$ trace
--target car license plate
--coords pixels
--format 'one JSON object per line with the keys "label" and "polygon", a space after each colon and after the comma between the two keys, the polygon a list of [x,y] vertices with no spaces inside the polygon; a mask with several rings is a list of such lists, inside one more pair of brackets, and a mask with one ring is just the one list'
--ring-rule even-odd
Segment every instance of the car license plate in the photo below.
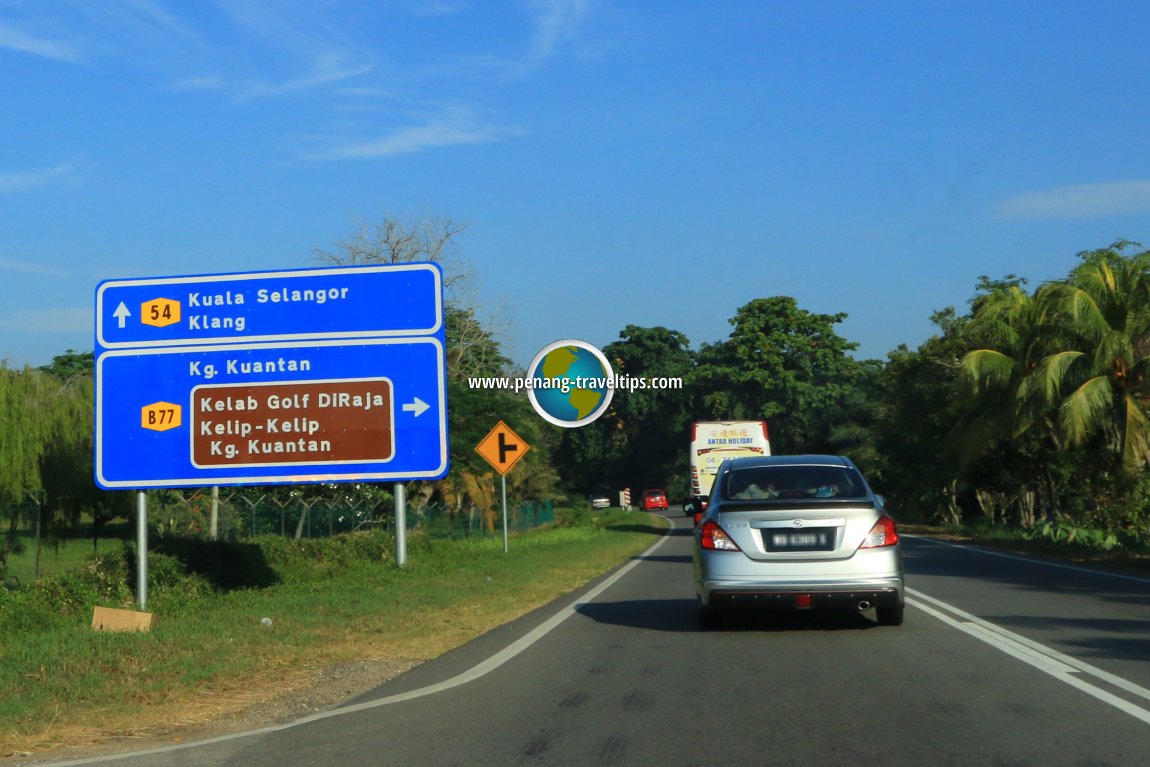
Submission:
{"label": "car license plate", "polygon": [[834,546],[834,530],[829,528],[795,531],[797,530],[763,530],[767,551],[832,551]]}

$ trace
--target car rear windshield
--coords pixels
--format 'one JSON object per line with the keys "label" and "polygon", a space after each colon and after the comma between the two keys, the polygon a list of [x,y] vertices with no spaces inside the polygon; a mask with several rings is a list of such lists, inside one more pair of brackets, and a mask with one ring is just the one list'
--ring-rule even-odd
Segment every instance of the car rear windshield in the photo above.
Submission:
{"label": "car rear windshield", "polygon": [[773,466],[732,470],[726,475],[722,489],[722,497],[726,500],[786,500],[816,498],[839,498],[856,499],[868,496],[866,486],[860,474],[854,469],[836,466]]}

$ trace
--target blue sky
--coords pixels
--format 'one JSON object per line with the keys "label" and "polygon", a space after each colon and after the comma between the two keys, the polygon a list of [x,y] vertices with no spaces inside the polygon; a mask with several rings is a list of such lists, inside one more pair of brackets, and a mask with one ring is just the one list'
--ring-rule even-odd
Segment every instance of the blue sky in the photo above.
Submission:
{"label": "blue sky", "polygon": [[437,214],[468,226],[458,241],[460,259],[475,275],[468,297],[493,324],[513,361],[525,366],[539,348],[564,337],[606,345],[628,324],[679,329],[696,345],[726,338],[736,309],[754,298],[789,294],[811,312],[849,314],[838,330],[868,358],[882,358],[901,342],[915,348],[933,332],[930,314],[949,305],[964,310],[980,275],[1020,274],[1035,283],[1066,275],[1078,253],[1124,238],[1150,245],[1150,60],[1145,53],[1150,7],[1146,2],[933,2],[926,0],[851,2],[528,0],[0,0],[0,356],[11,365],[44,364],[67,349],[92,350],[94,287],[102,279],[274,270],[318,265],[313,252],[347,236],[357,223]]}

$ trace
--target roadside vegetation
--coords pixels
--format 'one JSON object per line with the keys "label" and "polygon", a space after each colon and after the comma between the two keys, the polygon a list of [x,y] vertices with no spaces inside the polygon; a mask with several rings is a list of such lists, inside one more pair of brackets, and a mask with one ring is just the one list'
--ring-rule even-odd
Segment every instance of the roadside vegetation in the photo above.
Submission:
{"label": "roadside vegetation", "polygon": [[595,512],[561,509],[555,524],[513,537],[505,555],[500,537],[466,541],[439,541],[415,534],[408,541],[408,564],[401,569],[394,564],[395,538],[381,530],[299,542],[274,536],[243,542],[161,542],[149,556],[149,610],[159,618],[156,626],[147,633],[104,633],[89,628],[95,604],[133,609],[134,547],[128,543],[89,557],[81,566],[16,591],[0,590],[0,756],[46,751],[63,745],[94,744],[108,738],[154,734],[240,712],[264,698],[306,691],[323,669],[368,659],[385,660],[402,668],[436,656],[583,585],[653,545],[665,531],[666,520],[653,515],[615,510]]}
{"label": "roadside vegetation", "polygon": [[[845,313],[817,314],[769,290],[734,310],[728,338],[700,343],[676,329],[628,324],[602,349],[618,377],[680,379],[683,387],[617,392],[604,416],[580,429],[559,429],[536,416],[525,393],[471,387],[468,378],[525,375],[502,351],[499,324],[473,304],[474,284],[458,249],[467,228],[443,216],[404,221],[388,216],[313,254],[322,264],[347,265],[435,260],[444,266],[447,388],[451,470],[442,480],[407,483],[409,509],[441,509],[454,536],[465,520],[494,532],[499,507],[498,478],[474,448],[500,419],[532,447],[506,479],[509,502],[576,507],[589,516],[589,496],[664,487],[673,503],[687,498],[689,425],[696,420],[766,420],[774,453],[843,453],[859,464],[899,523],[942,534],[1138,565],[1150,548],[1150,252],[1130,241],[1066,256],[1067,275],[1032,288],[1023,275],[981,276],[964,307],[941,307],[932,317],[937,332],[915,349],[900,345],[882,360],[856,358],[857,345],[839,334]],[[130,607],[133,559],[121,542],[106,548],[107,530],[131,525],[132,494],[100,491],[93,483],[94,354],[67,350],[41,368],[13,369],[0,360],[0,578],[0,724],[0,737],[32,742],[56,737],[61,722],[100,721],[128,726],[130,710],[239,696],[245,680],[273,672],[301,685],[315,665],[386,652],[422,659],[608,569],[650,536],[645,527],[628,534],[613,516],[548,527],[519,537],[512,557],[493,550],[502,539],[436,541],[416,536],[411,568],[395,568],[386,541],[393,500],[389,484],[292,485],[235,489],[237,503],[275,503],[277,537],[242,514],[225,528],[149,517],[155,587],[149,604],[165,618],[149,637],[90,635],[82,619],[97,599]],[[356,510],[349,527],[375,530],[318,541],[303,536],[324,506]],[[60,551],[82,531],[93,544],[79,561],[63,562]],[[167,491],[152,490],[159,509]]]}

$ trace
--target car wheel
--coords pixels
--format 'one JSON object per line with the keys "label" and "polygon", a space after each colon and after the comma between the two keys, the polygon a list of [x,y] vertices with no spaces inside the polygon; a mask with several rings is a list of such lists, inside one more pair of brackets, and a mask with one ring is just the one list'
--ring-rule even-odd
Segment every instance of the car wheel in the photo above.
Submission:
{"label": "car wheel", "polygon": [[895,605],[887,607],[876,607],[876,618],[879,625],[886,626],[897,626],[902,625],[904,617],[904,605]]}

